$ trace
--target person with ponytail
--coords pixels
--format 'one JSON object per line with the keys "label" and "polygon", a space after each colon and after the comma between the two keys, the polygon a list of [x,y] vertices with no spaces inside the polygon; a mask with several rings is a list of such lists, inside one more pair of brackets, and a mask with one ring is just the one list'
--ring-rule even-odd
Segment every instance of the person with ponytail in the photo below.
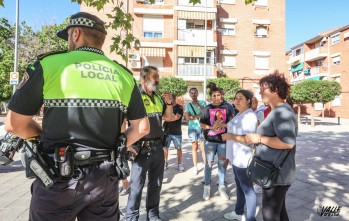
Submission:
{"label": "person with ponytail", "polygon": [[205,183],[203,197],[206,201],[210,199],[210,188],[212,168],[214,163],[214,158],[217,153],[218,161],[218,172],[219,182],[218,180],[219,187],[218,189],[220,197],[225,200],[230,200],[226,192],[224,181],[225,175],[226,170],[224,165],[226,161],[226,142],[223,140],[221,135],[227,131],[227,122],[229,122],[232,117],[233,113],[231,113],[229,106],[223,103],[222,95],[222,90],[216,86],[213,82],[210,82],[207,87],[209,88],[209,93],[212,103],[205,107],[200,118],[200,124],[204,131],[205,142],[204,146],[206,158],[205,169]]}

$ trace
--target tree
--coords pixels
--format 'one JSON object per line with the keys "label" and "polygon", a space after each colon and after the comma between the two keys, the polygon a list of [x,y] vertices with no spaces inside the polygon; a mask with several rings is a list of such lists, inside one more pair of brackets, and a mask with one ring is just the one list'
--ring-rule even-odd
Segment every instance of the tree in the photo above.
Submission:
{"label": "tree", "polygon": [[[217,87],[223,88],[225,92],[225,94],[224,98],[227,100],[233,100],[235,96],[235,93],[240,89],[240,85],[239,80],[230,78],[218,78],[214,79],[210,79],[207,81],[207,85],[210,82],[216,83]],[[208,90],[207,93],[208,95]]]}
{"label": "tree", "polygon": [[[337,96],[341,94],[341,88],[338,82],[330,81],[305,80],[300,83],[292,86],[291,91],[291,96],[292,100],[296,102],[299,105],[303,103],[312,103],[312,111],[311,124],[313,128],[315,126],[314,119],[314,103],[318,102],[325,103],[333,100]],[[298,107],[298,115],[300,115],[300,107]]]}
{"label": "tree", "polygon": [[160,78],[159,90],[160,94],[165,93],[163,92],[168,92],[177,96],[181,96],[185,94],[187,91],[188,86],[187,85],[185,81],[181,78],[171,77],[164,77]]}

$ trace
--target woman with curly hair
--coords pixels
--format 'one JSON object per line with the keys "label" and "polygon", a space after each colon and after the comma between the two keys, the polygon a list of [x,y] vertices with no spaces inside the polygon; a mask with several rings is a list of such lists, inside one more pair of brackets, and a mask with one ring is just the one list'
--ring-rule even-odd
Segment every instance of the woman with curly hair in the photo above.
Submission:
{"label": "woman with curly hair", "polygon": [[[280,165],[281,161],[286,157],[286,159],[283,165],[274,187],[267,189],[263,189],[262,196],[262,213],[264,221],[276,221],[280,220],[285,221],[289,220],[285,204],[286,193],[291,185],[295,180],[295,174],[296,166],[295,161],[296,143],[296,139],[298,131],[297,119],[291,107],[285,102],[290,90],[290,86],[287,82],[283,74],[280,74],[277,70],[275,72],[260,79],[260,93],[262,97],[262,101],[269,104],[272,109],[268,116],[258,127],[256,133],[246,134],[246,140],[248,143],[256,145],[256,156],[262,160],[270,162],[276,165]],[[287,157],[287,151],[290,151],[289,155]]]}

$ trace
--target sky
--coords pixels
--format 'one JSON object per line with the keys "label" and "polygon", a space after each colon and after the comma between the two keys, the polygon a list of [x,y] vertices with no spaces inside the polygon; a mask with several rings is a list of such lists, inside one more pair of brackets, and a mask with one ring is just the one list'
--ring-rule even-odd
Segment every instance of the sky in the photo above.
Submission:
{"label": "sky", "polygon": [[[349,24],[349,15],[348,17],[349,4],[349,0],[286,0],[286,46],[285,50],[287,50],[291,47],[317,36],[321,32],[337,27],[343,26]],[[19,19],[22,21],[24,20],[36,30],[40,29],[41,25],[45,24],[60,23],[67,17],[72,14],[79,12],[79,5],[76,3],[71,3],[71,0],[20,0],[20,15]],[[16,0],[4,0],[5,8],[0,7],[0,17],[4,17],[13,22],[15,21],[15,6]],[[280,0],[269,0],[270,3]]]}

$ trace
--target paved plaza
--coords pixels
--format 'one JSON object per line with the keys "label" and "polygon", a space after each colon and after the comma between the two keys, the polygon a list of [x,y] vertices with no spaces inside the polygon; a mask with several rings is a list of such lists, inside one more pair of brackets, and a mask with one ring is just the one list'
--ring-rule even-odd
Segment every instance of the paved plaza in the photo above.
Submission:
{"label": "paved plaza", "polygon": [[[294,221],[313,220],[349,220],[349,130],[349,120],[341,119],[341,125],[337,125],[337,119],[324,118],[316,118],[316,127],[312,128],[303,121],[297,141],[296,161],[297,165],[297,179],[288,192],[286,200],[286,206],[289,213],[290,220]],[[169,168],[165,173],[161,197],[161,205],[160,210],[163,220],[193,221],[198,220],[225,220],[222,215],[233,210],[236,200],[234,179],[231,167],[227,170],[227,190],[231,198],[228,202],[220,199],[216,185],[217,177],[217,166],[213,171],[211,194],[212,198],[208,201],[202,200],[203,186],[200,182],[203,176],[203,163],[199,164],[200,173],[196,176],[192,176],[191,146],[187,141],[187,127],[183,126],[184,143],[183,148],[183,161],[186,172],[179,173],[177,169],[176,151],[171,147],[170,154]],[[0,221],[22,221],[28,219],[28,210],[30,199],[30,187],[32,180],[26,179],[19,159],[21,154],[17,154],[15,162],[9,166],[0,167]],[[320,216],[317,211],[327,206],[342,206],[338,217],[330,217]],[[146,188],[144,188],[140,220],[145,220],[145,196]],[[257,219],[261,221],[261,195],[257,195],[258,206],[257,211]],[[123,212],[127,202],[127,196],[121,196],[120,201],[120,207]],[[0,123],[5,119],[0,118]]]}

